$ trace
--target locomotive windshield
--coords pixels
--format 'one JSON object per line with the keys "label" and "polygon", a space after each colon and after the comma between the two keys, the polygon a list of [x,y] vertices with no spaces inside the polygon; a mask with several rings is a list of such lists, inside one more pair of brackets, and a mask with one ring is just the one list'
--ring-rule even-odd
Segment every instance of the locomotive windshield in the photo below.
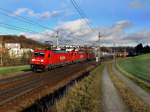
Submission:
{"label": "locomotive windshield", "polygon": [[39,57],[44,57],[45,53],[43,52],[36,52],[35,51],[34,56]]}

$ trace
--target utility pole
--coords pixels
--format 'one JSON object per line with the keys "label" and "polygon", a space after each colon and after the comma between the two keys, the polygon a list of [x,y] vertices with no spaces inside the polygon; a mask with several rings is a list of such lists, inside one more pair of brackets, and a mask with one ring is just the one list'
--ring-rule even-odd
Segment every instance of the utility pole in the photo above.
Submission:
{"label": "utility pole", "polygon": [[116,46],[114,41],[113,44],[114,50],[113,48],[114,58],[113,56],[114,59],[115,64],[116,62]]}
{"label": "utility pole", "polygon": [[98,37],[98,41],[99,45],[97,50],[99,51],[97,51],[96,62],[100,62],[101,61],[100,57],[101,59],[101,50],[100,41],[101,35],[99,31]]}
{"label": "utility pole", "polygon": [[99,61],[101,61],[101,49],[100,40],[101,36],[100,31],[98,35],[99,41],[99,54],[98,58],[99,56]]}
{"label": "utility pole", "polygon": [[56,35],[57,43],[57,49],[59,45],[59,39],[58,41],[59,37],[59,31],[56,31]]}

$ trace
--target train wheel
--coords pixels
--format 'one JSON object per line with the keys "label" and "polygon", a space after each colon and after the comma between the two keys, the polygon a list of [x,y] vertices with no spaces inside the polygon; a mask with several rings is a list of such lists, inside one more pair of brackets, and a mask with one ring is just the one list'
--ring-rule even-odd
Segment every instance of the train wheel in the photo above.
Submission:
{"label": "train wheel", "polygon": [[48,67],[48,71],[52,70],[51,69],[51,67]]}
{"label": "train wheel", "polygon": [[37,70],[34,66],[32,69],[32,72],[37,72]]}
{"label": "train wheel", "polygon": [[43,72],[47,72],[49,67],[47,66],[43,67],[42,70]]}

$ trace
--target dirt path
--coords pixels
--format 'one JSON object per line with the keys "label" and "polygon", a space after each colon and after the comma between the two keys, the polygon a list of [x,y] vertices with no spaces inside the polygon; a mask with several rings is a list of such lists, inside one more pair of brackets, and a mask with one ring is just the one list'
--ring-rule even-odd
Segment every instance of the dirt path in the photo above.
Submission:
{"label": "dirt path", "polygon": [[128,78],[119,72],[114,66],[114,64],[112,68],[116,75],[123,81],[124,81],[124,82],[128,87],[132,89],[134,93],[144,101],[146,101],[144,102],[150,105],[150,94],[145,91],[132,81]]}
{"label": "dirt path", "polygon": [[106,112],[128,112],[128,111],[122,100],[118,94],[116,89],[113,84],[110,78],[106,67],[105,67],[103,72],[102,81],[102,87],[103,103],[103,111]]}

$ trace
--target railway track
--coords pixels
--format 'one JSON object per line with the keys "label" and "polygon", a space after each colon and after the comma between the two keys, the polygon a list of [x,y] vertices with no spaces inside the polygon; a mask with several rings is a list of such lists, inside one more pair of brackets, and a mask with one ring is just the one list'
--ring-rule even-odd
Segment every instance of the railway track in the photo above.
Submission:
{"label": "railway track", "polygon": [[[51,92],[53,92],[60,87],[65,85],[66,84],[70,81],[73,80],[78,77],[88,68],[93,68],[94,66],[92,65],[96,63],[94,62],[83,62],[85,63],[72,64],[74,65],[69,65],[52,70],[48,72],[40,73],[31,73],[20,76],[17,76],[10,78],[2,80],[0,80],[0,111],[10,111],[8,110],[13,109],[15,106],[15,111],[19,110],[18,111],[22,110],[22,106],[24,108],[31,104],[36,100],[45,95]],[[30,102],[22,104],[24,100],[25,101],[28,101],[28,97],[30,101]],[[32,102],[30,99],[31,96],[33,96],[32,98]],[[20,106],[21,104],[21,108]]]}

